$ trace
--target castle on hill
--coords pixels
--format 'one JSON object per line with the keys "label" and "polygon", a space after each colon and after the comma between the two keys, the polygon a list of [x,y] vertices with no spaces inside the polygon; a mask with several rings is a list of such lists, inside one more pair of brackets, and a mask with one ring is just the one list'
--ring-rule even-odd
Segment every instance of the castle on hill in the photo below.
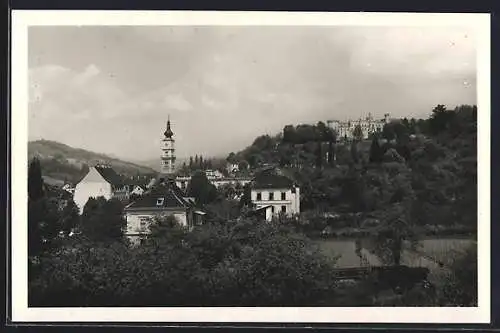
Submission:
{"label": "castle on hill", "polygon": [[327,120],[327,125],[334,130],[337,134],[337,138],[341,140],[352,140],[354,136],[354,131],[357,126],[361,128],[363,139],[367,139],[371,134],[382,131],[385,124],[389,123],[390,119],[390,115],[387,113],[385,114],[383,119],[374,119],[370,112],[367,117],[363,119],[361,117],[357,120],[349,120],[345,121],[333,120]]}

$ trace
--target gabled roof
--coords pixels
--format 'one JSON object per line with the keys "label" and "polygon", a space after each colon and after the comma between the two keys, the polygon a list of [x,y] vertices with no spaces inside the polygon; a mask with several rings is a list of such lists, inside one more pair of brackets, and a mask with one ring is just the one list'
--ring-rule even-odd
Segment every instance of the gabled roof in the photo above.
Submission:
{"label": "gabled roof", "polygon": [[188,208],[194,206],[194,204],[184,196],[183,192],[176,186],[174,182],[167,181],[167,182],[155,184],[151,190],[146,193],[140,198],[129,205],[124,209],[133,209],[138,208],[142,209],[147,208]]}
{"label": "gabled roof", "polygon": [[277,188],[291,188],[295,185],[292,180],[282,175],[271,174],[262,174],[255,177],[252,186],[254,188],[262,189]]}
{"label": "gabled roof", "polygon": [[95,168],[102,177],[109,183],[113,186],[118,187],[124,185],[122,177],[115,172],[111,167],[105,166],[95,166]]}

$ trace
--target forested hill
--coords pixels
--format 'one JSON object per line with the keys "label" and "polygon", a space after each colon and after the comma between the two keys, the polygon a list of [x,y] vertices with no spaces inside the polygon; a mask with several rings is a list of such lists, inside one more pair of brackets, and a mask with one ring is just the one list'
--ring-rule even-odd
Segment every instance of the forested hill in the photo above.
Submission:
{"label": "forested hill", "polygon": [[301,211],[336,211],[372,214],[378,216],[400,209],[396,205],[409,205],[408,212],[416,212],[411,218],[413,223],[439,225],[459,224],[475,226],[477,222],[477,107],[465,105],[450,109],[441,104],[432,110],[428,119],[402,119],[388,123],[382,132],[367,140],[355,140],[351,143],[337,143],[334,134],[321,122],[316,125],[285,126],[282,133],[272,136],[259,136],[250,146],[239,152],[229,154],[227,160],[247,165],[253,170],[265,165],[277,165],[288,174],[292,174],[301,187]]}
{"label": "forested hill", "polygon": [[147,175],[156,173],[154,170],[148,167],[125,161],[102,154],[78,148],[74,148],[59,142],[47,140],[37,140],[28,143],[28,156],[29,160],[36,156],[40,159],[43,177],[50,181],[57,182],[64,182],[77,183],[88,171],[88,166],[100,161],[111,165],[116,172],[125,176],[130,177],[140,175]]}

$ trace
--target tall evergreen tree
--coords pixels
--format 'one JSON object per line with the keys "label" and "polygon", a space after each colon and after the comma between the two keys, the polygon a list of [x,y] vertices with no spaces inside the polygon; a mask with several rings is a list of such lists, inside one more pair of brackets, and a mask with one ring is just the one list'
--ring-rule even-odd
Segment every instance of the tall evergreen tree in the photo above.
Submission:
{"label": "tall evergreen tree", "polygon": [[361,141],[363,138],[363,132],[361,127],[358,123],[358,125],[356,125],[353,131],[353,139],[356,141]]}
{"label": "tall evergreen tree", "polygon": [[316,167],[321,168],[323,164],[323,156],[322,147],[322,143],[320,140],[318,143],[316,154]]}
{"label": "tall evergreen tree", "polygon": [[383,155],[382,148],[380,147],[378,138],[375,135],[372,140],[372,143],[370,149],[370,154],[369,161],[372,163],[380,163],[382,160]]}
{"label": "tall evergreen tree", "polygon": [[28,195],[29,199],[34,200],[38,200],[44,196],[44,189],[40,163],[39,159],[35,157],[32,160],[29,166],[28,173]]}
{"label": "tall evergreen tree", "polygon": [[191,169],[193,166],[193,162],[194,164],[193,159],[193,158],[194,157],[190,156],[189,163],[189,168]]}
{"label": "tall evergreen tree", "polygon": [[359,157],[357,143],[356,141],[353,141],[351,145],[351,154],[352,160],[354,163],[358,163],[359,161]]}
{"label": "tall evergreen tree", "polygon": [[194,163],[194,167],[196,170],[199,166],[199,158],[197,154],[195,156]]}

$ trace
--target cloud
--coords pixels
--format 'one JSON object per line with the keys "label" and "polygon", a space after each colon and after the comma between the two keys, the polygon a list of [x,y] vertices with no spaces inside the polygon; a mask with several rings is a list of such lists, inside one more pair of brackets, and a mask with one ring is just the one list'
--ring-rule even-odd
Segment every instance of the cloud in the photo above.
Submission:
{"label": "cloud", "polygon": [[81,147],[136,159],[148,159],[158,155],[161,136],[167,116],[171,116],[180,157],[198,153],[221,154],[242,148],[262,133],[277,133],[284,125],[338,118],[358,117],[370,112],[376,117],[388,112],[396,117],[409,115],[422,116],[438,103],[450,104],[475,103],[475,36],[462,28],[356,27],[103,27],[44,29],[30,41],[30,113],[30,137],[51,138]]}

